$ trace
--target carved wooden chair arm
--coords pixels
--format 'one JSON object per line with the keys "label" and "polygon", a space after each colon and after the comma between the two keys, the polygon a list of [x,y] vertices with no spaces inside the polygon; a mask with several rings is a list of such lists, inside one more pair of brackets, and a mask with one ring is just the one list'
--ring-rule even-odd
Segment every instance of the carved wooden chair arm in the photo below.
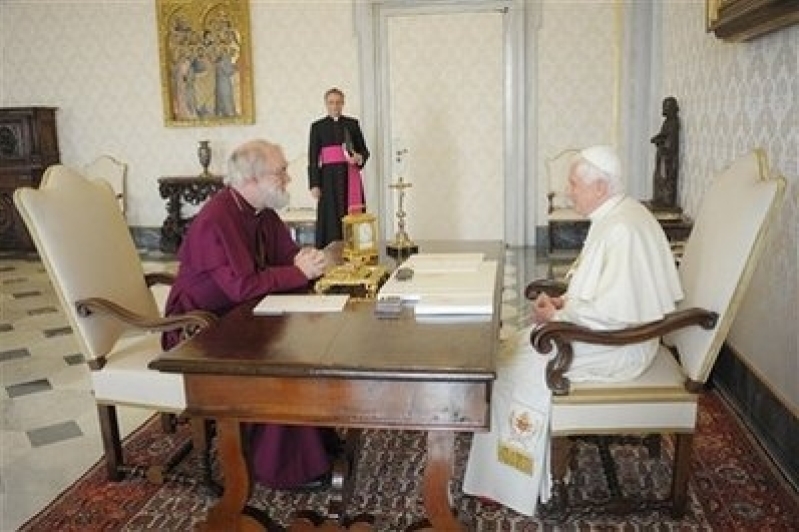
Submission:
{"label": "carved wooden chair arm", "polygon": [[127,309],[109,300],[102,298],[89,298],[75,302],[78,314],[82,317],[86,317],[95,314],[109,315],[137,329],[155,332],[162,332],[182,328],[188,328],[195,331],[206,328],[216,322],[217,318],[213,313],[202,311],[193,311],[178,315],[154,318],[147,317]]}
{"label": "carved wooden chair arm", "polygon": [[717,313],[698,308],[690,308],[670,313],[660,320],[615,331],[599,331],[567,322],[553,321],[536,328],[531,333],[530,340],[534,349],[540,353],[548,355],[554,347],[557,353],[547,365],[547,385],[555,395],[565,395],[569,393],[570,381],[564,374],[570,369],[573,357],[572,342],[580,342],[616,346],[638,343],[654,338],[660,337],[670,332],[689,326],[700,326],[708,330],[715,327],[718,317]]}
{"label": "carved wooden chair arm", "polygon": [[169,286],[173,285],[176,278],[174,274],[167,272],[151,272],[145,274],[145,281],[148,287],[158,284],[169,285]]}
{"label": "carved wooden chair arm", "polygon": [[564,282],[546,279],[539,279],[529,283],[525,289],[525,297],[530,300],[534,300],[540,293],[545,293],[550,296],[553,297],[559,296],[566,292],[568,285]]}

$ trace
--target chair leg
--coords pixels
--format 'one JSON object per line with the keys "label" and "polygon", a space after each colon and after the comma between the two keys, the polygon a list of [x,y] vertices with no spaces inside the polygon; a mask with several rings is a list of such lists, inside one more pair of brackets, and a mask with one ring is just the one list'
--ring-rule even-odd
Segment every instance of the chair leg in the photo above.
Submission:
{"label": "chair leg", "polygon": [[193,420],[168,412],[160,412],[159,417],[162,431],[166,434],[174,434],[180,422],[189,422],[192,434],[190,439],[186,442],[162,464],[148,465],[145,470],[145,475],[149,482],[160,485],[166,482],[167,477],[178,464],[197,447],[198,440],[202,455],[204,471],[210,487],[211,483],[210,448],[210,436],[206,435],[202,438],[198,438],[196,425],[207,429],[206,420],[202,419]]}
{"label": "chair leg", "polygon": [[108,480],[113,481],[120,481],[124,475],[120,467],[124,464],[123,457],[121,440],[116,408],[114,405],[108,405],[98,404],[98,414],[104,453],[104,459],[106,466]]}
{"label": "chair leg", "polygon": [[162,431],[166,434],[171,434],[176,432],[178,423],[178,417],[176,414],[168,412],[160,412],[160,422]]}
{"label": "chair leg", "polygon": [[[126,473],[116,405],[98,404],[98,415],[104,452],[104,458],[108,481],[119,481],[123,479]],[[166,464],[150,465],[145,468],[145,476],[152,483],[161,484],[165,482],[167,473],[173,469],[192,449],[194,443],[191,439],[170,457]],[[162,429],[167,433],[175,432],[177,415],[168,413],[161,413],[160,419]],[[205,442],[203,446],[203,462],[206,472],[207,478],[211,479],[210,454],[210,436],[206,436]],[[206,429],[206,434],[208,434],[207,424]]]}
{"label": "chair leg", "polygon": [[200,418],[190,418],[190,424],[192,431],[192,436],[193,446],[200,455],[202,466],[204,484],[214,496],[220,497],[223,492],[223,487],[213,478],[212,457],[212,441],[215,431],[215,424],[212,419]]}
{"label": "chair leg", "polygon": [[674,517],[679,518],[683,517],[685,513],[687,501],[687,490],[690,473],[693,433],[682,433],[676,435],[671,491],[670,498],[672,507],[671,512]]}
{"label": "chair leg", "polygon": [[569,503],[568,498],[568,492],[566,484],[566,477],[570,465],[572,450],[572,441],[567,437],[553,437],[551,440],[551,471],[553,482],[553,499],[552,506],[555,511],[565,511],[568,507]]}
{"label": "chair leg", "polygon": [[650,458],[654,459],[661,456],[661,434],[650,434],[646,435],[642,438],[642,442],[647,449]]}
{"label": "chair leg", "polygon": [[353,493],[356,480],[357,463],[361,449],[362,429],[351,428],[347,430],[343,444],[334,458],[333,465],[332,484],[333,490],[328,506],[328,516],[342,521],[346,519],[346,509]]}

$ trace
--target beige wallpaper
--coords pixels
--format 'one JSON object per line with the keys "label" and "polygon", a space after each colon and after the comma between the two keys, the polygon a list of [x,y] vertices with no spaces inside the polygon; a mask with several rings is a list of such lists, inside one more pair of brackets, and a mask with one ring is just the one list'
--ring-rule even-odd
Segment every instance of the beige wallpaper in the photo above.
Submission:
{"label": "beige wallpaper", "polygon": [[[164,204],[157,191],[158,176],[197,174],[196,142],[209,138],[213,150],[212,171],[221,172],[226,155],[239,142],[258,135],[282,142],[291,160],[305,153],[308,124],[323,113],[322,92],[334,84],[347,92],[345,112],[360,116],[359,71],[356,30],[350,0],[251,1],[256,125],[200,128],[165,128],[163,123],[154,0],[99,2],[91,0],[5,0],[0,3],[3,50],[0,105],[50,105],[59,107],[59,131],[63,162],[79,166],[106,152],[128,163],[128,216],[132,226],[159,227],[164,217]],[[416,145],[407,162],[422,174],[441,176],[443,186],[408,200],[424,237],[446,236],[493,237],[502,236],[503,204],[501,149],[502,119],[500,50],[494,45],[503,31],[501,14],[488,12],[398,21],[394,33],[398,72],[392,81],[400,92],[392,135],[403,136]],[[616,8],[610,2],[595,2],[589,11],[582,2],[545,1],[538,33],[531,33],[540,49],[537,72],[539,119],[531,137],[541,145],[537,174],[528,176],[530,180],[544,179],[543,159],[564,147],[606,141],[615,135]],[[415,110],[414,90],[445,94],[433,113]],[[460,176],[445,211],[437,201],[455,174]],[[472,138],[442,144],[440,140],[451,132],[469,130]],[[294,176],[294,195],[304,194],[305,172]],[[367,180],[376,178],[372,162],[365,171]],[[417,118],[425,120],[425,128],[413,127]],[[450,131],[427,127],[435,121]],[[378,139],[366,138],[374,152]],[[544,208],[544,195],[539,195],[539,212]],[[447,54],[450,46],[457,47],[459,54]]]}
{"label": "beige wallpaper", "polygon": [[[157,191],[158,176],[199,173],[196,151],[197,140],[209,139],[214,150],[212,170],[220,171],[231,146],[256,135],[282,141],[290,159],[304,154],[309,123],[323,113],[322,92],[335,84],[348,94],[345,112],[360,116],[360,79],[356,29],[350,0],[251,0],[256,124],[244,127],[164,128],[155,23],[155,0],[0,0],[0,105],[51,105],[59,107],[59,129],[63,162],[80,166],[101,153],[110,153],[129,163],[129,215],[131,225],[157,227],[164,218],[164,204]],[[730,340],[760,374],[796,407],[799,403],[799,316],[798,243],[799,118],[799,26],[745,44],[724,44],[704,32],[704,0],[675,0],[663,3],[663,94],[674,94],[680,101],[683,122],[682,203],[690,214],[696,209],[709,175],[752,146],[765,147],[774,167],[786,175],[791,184],[789,197]],[[528,35],[535,43],[530,101],[536,118],[530,143],[539,156],[530,179],[539,181],[537,221],[543,223],[545,181],[544,160],[564,148],[618,140],[620,5],[611,1],[543,0]],[[494,22],[469,27],[432,21],[410,28],[424,40],[406,31],[396,42],[406,75],[396,86],[404,95],[436,80],[452,99],[464,97],[480,112],[493,116],[499,104],[493,100],[476,103],[482,95],[493,93],[499,74],[489,66],[493,51],[482,48],[499,30]],[[494,146],[483,159],[474,143],[448,145],[455,153],[434,153],[435,142],[426,137],[415,142],[410,168],[420,163],[415,158],[431,155],[417,173],[447,176],[442,185],[462,185],[454,174],[483,173],[485,183],[468,181],[464,195],[436,187],[413,199],[421,217],[444,210],[446,198],[458,200],[448,206],[446,224],[460,235],[492,235],[499,222],[484,205],[500,210],[491,181],[503,171],[500,163],[481,167],[488,160],[500,160]],[[446,46],[464,46],[465,57],[480,66],[479,75],[487,78],[474,89],[463,90],[449,74]],[[469,117],[441,115],[462,129],[475,126]],[[419,80],[412,79],[414,60],[432,65]],[[416,111],[411,98],[397,101],[399,116]],[[439,235],[436,220],[425,219],[418,229]],[[478,124],[480,136],[491,135],[496,123]],[[392,134],[405,135],[411,125],[398,121]],[[425,133],[434,124],[428,111]],[[478,224],[467,213],[480,212]],[[305,181],[304,171],[293,178]],[[452,109],[446,101],[442,113]],[[440,71],[440,81],[430,72]]]}
{"label": "beige wallpaper", "polygon": [[683,131],[681,171],[681,202],[690,213],[696,211],[710,176],[741,154],[754,147],[764,148],[774,169],[789,180],[788,196],[770,239],[765,257],[760,263],[729,340],[755,370],[799,412],[799,268],[799,196],[796,191],[799,180],[799,26],[795,26],[747,43],[725,43],[704,32],[704,1],[694,0],[690,2],[668,2],[664,12],[663,68],[664,94],[674,94],[680,102]]}
{"label": "beige wallpaper", "polygon": [[[537,165],[540,184],[547,191],[545,160],[554,157],[566,148],[578,148],[596,144],[614,144],[618,142],[616,97],[618,93],[617,72],[619,65],[618,47],[621,37],[617,22],[619,7],[610,2],[592,2],[589,10],[585,2],[546,0],[541,25],[536,35],[538,48],[537,99],[538,126],[537,135],[539,159]],[[538,224],[546,224],[546,194],[540,194],[538,198]]]}
{"label": "beige wallpaper", "polygon": [[504,213],[502,147],[502,15],[496,12],[449,15],[424,15],[391,18],[389,22],[389,64],[391,103],[390,107],[392,138],[408,150],[401,168],[394,170],[412,184],[406,196],[408,231],[413,239],[469,238],[474,239],[502,239],[504,235],[503,219]]}
{"label": "beige wallpaper", "polygon": [[[197,141],[209,138],[213,150],[212,171],[221,172],[228,153],[236,144],[255,136],[265,137],[282,143],[290,160],[305,153],[310,122],[324,114],[323,92],[335,84],[347,93],[345,112],[359,115],[358,58],[349,1],[251,2],[253,67],[256,122],[253,126],[194,128],[164,128],[156,30],[155,0],[130,0],[114,2],[87,0],[1,0],[0,5],[0,36],[3,52],[0,75],[0,105],[47,105],[60,107],[58,118],[62,162],[81,166],[103,152],[111,154],[128,163],[128,217],[131,225],[159,227],[165,215],[164,204],[158,193],[157,177],[169,175],[193,175],[201,171],[196,154]],[[308,181],[304,171],[293,179]]]}

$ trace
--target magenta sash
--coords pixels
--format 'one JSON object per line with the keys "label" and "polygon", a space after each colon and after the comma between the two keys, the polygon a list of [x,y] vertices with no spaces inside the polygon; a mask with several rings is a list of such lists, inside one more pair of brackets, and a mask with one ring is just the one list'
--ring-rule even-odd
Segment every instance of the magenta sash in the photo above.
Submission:
{"label": "magenta sash", "polygon": [[[363,189],[360,169],[354,164],[348,164],[348,213],[364,212]],[[321,166],[328,164],[348,163],[342,145],[332,145],[326,146],[321,149],[319,164]]]}

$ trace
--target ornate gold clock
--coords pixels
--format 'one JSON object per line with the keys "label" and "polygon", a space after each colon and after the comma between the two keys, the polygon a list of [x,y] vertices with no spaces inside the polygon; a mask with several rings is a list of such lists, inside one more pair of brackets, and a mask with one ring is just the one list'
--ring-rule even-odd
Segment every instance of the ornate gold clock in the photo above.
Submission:
{"label": "ornate gold clock", "polygon": [[344,246],[342,253],[344,259],[349,262],[360,264],[376,264],[378,257],[378,231],[376,217],[369,213],[353,213],[342,217],[342,223]]}

